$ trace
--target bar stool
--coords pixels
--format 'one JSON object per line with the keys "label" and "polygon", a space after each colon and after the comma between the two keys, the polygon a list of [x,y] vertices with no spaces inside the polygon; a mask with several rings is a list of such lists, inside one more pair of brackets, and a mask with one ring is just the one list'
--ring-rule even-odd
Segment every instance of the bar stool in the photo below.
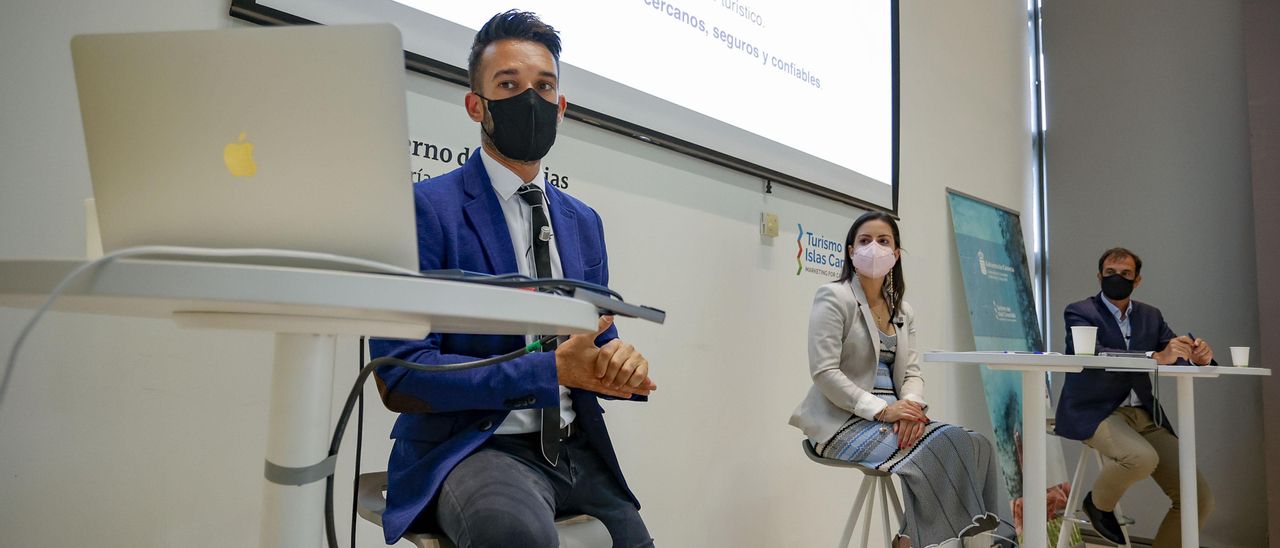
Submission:
{"label": "bar stool", "polygon": [[845,526],[838,548],[848,548],[856,525],[865,505],[865,519],[861,547],[869,547],[870,527],[875,512],[877,495],[881,498],[880,511],[887,537],[885,546],[890,546],[895,533],[890,526],[890,503],[900,526],[903,521],[903,511],[898,494],[890,473],[862,466],[855,463],[834,459],[824,458],[817,454],[811,442],[806,438],[802,443],[803,449],[810,460],[823,465],[845,468],[853,468],[863,473],[864,477]]}
{"label": "bar stool", "polygon": [[[585,515],[572,515],[556,519],[555,526],[560,539],[560,548],[609,548],[612,544],[612,540],[603,524],[595,518]],[[386,507],[385,492],[388,482],[386,471],[360,474],[357,500],[357,512],[363,519],[382,527],[382,515]],[[420,548],[456,548],[455,544],[444,534],[418,533],[410,533],[402,537]]]}
{"label": "bar stool", "polygon": [[[1071,522],[1092,528],[1092,524],[1082,510],[1083,495],[1079,494],[1084,490],[1079,488],[1079,482],[1082,476],[1086,461],[1091,460],[1095,461],[1100,470],[1103,465],[1103,458],[1095,449],[1082,443],[1082,451],[1070,484],[1071,486],[1063,516],[1065,522]],[[1134,524],[1135,520],[1123,514],[1118,503],[1114,510],[1120,524],[1126,543],[1120,546],[1127,548],[1131,547],[1128,526]],[[1064,525],[1060,531],[1058,540],[1056,544],[1056,548],[1070,548],[1071,528]]]}

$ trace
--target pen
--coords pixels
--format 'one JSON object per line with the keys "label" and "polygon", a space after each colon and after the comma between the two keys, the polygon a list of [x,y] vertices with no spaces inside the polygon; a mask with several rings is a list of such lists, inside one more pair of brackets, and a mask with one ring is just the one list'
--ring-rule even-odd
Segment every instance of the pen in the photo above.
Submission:
{"label": "pen", "polygon": [[[1194,349],[1196,339],[1192,333],[1188,332],[1187,336],[1191,341],[1191,345]],[[1196,365],[1192,358],[1188,357],[1185,361],[1190,365]]]}

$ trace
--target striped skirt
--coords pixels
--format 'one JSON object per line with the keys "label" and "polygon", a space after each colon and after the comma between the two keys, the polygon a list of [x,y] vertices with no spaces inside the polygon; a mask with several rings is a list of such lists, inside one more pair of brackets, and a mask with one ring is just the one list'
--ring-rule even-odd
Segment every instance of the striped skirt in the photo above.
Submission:
{"label": "striped skirt", "polygon": [[847,461],[898,475],[902,482],[904,493],[904,521],[900,533],[912,539],[912,546],[938,546],[948,541],[993,530],[1000,526],[1000,519],[996,513],[999,476],[991,443],[981,435],[963,428],[934,421],[929,423],[921,439],[909,448],[897,449],[898,439],[890,424],[866,420],[855,416],[843,425],[834,437],[814,447],[823,457]]}

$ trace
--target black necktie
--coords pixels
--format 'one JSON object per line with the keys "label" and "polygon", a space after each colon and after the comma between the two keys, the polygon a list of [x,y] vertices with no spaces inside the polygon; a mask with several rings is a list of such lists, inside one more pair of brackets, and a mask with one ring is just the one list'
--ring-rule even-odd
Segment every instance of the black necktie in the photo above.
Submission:
{"label": "black necktie", "polygon": [[[530,239],[533,253],[532,274],[534,278],[551,278],[552,274],[549,242],[553,235],[545,210],[544,195],[541,189],[531,184],[525,184],[517,189],[517,193],[531,208],[531,222]],[[557,466],[560,443],[560,415],[559,396],[554,407],[541,408],[541,448],[544,458],[553,466]],[[543,346],[543,351],[554,351],[556,344],[554,340],[549,344]]]}

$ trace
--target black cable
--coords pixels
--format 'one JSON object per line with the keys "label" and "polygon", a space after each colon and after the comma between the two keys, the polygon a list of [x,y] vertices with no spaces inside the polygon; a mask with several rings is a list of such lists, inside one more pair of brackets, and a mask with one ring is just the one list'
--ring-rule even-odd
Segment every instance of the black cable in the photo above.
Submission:
{"label": "black cable", "polygon": [[493,275],[450,269],[451,270],[422,271],[419,276],[412,276],[390,273],[378,273],[382,275],[412,277],[418,277],[437,280],[454,281],[504,287],[523,288],[583,289],[610,296],[619,300],[624,300],[621,294],[603,285],[578,280],[559,278],[532,278],[526,275],[512,273],[499,275]]}
{"label": "black cable", "polygon": [[613,290],[601,285],[577,280],[547,278],[543,279],[520,279],[524,276],[503,276],[505,277],[472,279],[468,278],[444,278],[454,280],[502,287],[519,288],[532,288],[539,289],[544,288],[564,290],[573,289],[582,289],[610,296],[619,300],[624,300],[620,294]]}
{"label": "black cable", "polygon": [[[363,443],[364,405],[363,389],[358,400],[357,428],[353,478],[353,488],[351,512],[351,548],[356,548],[357,507],[358,509],[361,466],[361,460]],[[359,340],[358,371],[362,369],[365,362],[365,337],[361,336]]]}
{"label": "black cable", "polygon": [[[386,357],[377,358],[364,365],[357,377],[343,407],[338,419],[327,457],[332,457],[338,454],[342,438],[356,402],[363,391],[363,386],[369,375],[380,366],[388,365],[430,373],[441,373],[480,368],[512,360],[533,351],[557,338],[557,336],[547,336],[517,350],[501,355],[474,361],[448,365],[422,365],[394,358]],[[325,514],[326,536],[329,548],[337,548],[337,541],[334,514],[334,484],[335,474],[331,473],[326,478]]]}

